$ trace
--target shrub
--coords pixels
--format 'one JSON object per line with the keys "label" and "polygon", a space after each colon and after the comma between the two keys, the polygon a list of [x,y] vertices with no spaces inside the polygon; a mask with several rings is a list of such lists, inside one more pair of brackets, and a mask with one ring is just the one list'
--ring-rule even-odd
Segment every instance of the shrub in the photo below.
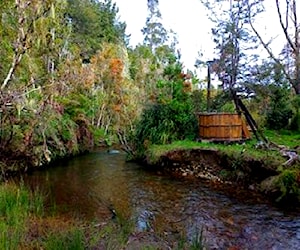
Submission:
{"label": "shrub", "polygon": [[296,96],[293,100],[292,103],[295,111],[291,121],[290,128],[290,129],[294,131],[299,131],[300,133],[300,96]]}
{"label": "shrub", "polygon": [[193,110],[193,104],[189,101],[183,103],[173,99],[170,103],[166,104],[156,104],[145,110],[140,121],[137,126],[134,138],[134,144],[138,154],[143,154],[144,150],[151,144],[167,144],[172,142],[176,140],[193,139],[197,136],[197,122],[196,117]]}
{"label": "shrub", "polygon": [[289,96],[289,90],[283,87],[272,85],[270,86],[271,94],[271,100],[269,105],[269,109],[267,112],[266,120],[266,124],[267,128],[277,130],[282,129],[287,127],[289,123],[289,120],[292,116],[292,109],[290,104],[288,94]]}
{"label": "shrub", "polygon": [[299,171],[290,169],[287,169],[282,172],[279,176],[276,183],[280,189],[281,194],[277,201],[281,201],[287,199],[287,198],[300,201],[300,186],[298,182],[299,175]]}

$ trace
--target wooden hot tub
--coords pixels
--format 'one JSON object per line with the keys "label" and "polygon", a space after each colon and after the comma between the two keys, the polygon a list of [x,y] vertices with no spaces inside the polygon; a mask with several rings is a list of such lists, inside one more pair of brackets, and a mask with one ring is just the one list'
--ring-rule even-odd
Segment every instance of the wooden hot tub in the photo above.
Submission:
{"label": "wooden hot tub", "polygon": [[243,121],[240,114],[234,113],[198,113],[199,127],[199,135],[200,139],[212,140],[219,141],[238,141],[243,139]]}

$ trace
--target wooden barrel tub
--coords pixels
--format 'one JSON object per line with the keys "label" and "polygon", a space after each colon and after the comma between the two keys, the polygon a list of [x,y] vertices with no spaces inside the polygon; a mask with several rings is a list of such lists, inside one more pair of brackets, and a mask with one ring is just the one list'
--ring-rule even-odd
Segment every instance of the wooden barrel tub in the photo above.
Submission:
{"label": "wooden barrel tub", "polygon": [[238,141],[243,139],[243,122],[240,114],[234,113],[198,113],[199,127],[199,135],[200,139],[219,141]]}

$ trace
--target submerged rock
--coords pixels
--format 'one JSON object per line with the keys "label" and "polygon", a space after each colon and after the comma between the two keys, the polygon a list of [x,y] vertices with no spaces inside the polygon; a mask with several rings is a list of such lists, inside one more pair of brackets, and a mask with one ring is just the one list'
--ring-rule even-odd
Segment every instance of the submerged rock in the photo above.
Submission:
{"label": "submerged rock", "polygon": [[110,154],[118,154],[121,152],[118,150],[114,149],[111,149],[107,150],[107,153]]}

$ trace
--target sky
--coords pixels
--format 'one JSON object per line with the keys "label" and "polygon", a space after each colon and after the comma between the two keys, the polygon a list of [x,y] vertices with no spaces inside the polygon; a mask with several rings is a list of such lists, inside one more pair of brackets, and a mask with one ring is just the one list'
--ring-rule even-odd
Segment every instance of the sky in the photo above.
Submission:
{"label": "sky", "polygon": [[[211,29],[213,25],[207,17],[208,12],[202,4],[200,0],[159,0],[159,8],[162,15],[162,23],[166,29],[172,29],[177,35],[179,43],[178,48],[180,49],[182,57],[181,58],[185,69],[195,70],[194,65],[200,51],[203,55],[202,60],[211,60],[214,56],[214,49],[215,45],[212,40]],[[131,35],[130,40],[130,45],[134,47],[138,44],[143,42],[143,36],[141,30],[144,27],[148,13],[147,10],[147,0],[114,0],[119,9],[120,20],[126,22],[127,26],[126,33]],[[272,49],[277,53],[281,50],[283,44],[279,34],[281,32],[275,6],[275,1],[268,0],[266,8],[267,12],[261,15],[255,26],[267,42],[272,37],[276,38]],[[261,48],[260,54],[267,56],[266,52]],[[229,8],[229,1],[226,7]]]}
{"label": "sky", "polygon": [[[210,33],[212,25],[207,20],[205,9],[200,2],[200,0],[186,0],[187,4],[183,4],[183,0],[159,0],[159,8],[163,19],[162,23],[166,29],[172,29],[177,34],[177,38],[179,42],[178,48],[180,49],[182,55],[181,59],[186,69],[193,69],[199,50],[205,50],[209,54],[213,53],[214,44],[211,41]],[[146,19],[148,14],[147,9],[147,0],[114,0],[119,8],[120,20],[126,22],[127,26],[126,34],[131,34],[130,41],[130,45],[134,46],[143,42],[143,36],[141,30],[145,25]]]}

